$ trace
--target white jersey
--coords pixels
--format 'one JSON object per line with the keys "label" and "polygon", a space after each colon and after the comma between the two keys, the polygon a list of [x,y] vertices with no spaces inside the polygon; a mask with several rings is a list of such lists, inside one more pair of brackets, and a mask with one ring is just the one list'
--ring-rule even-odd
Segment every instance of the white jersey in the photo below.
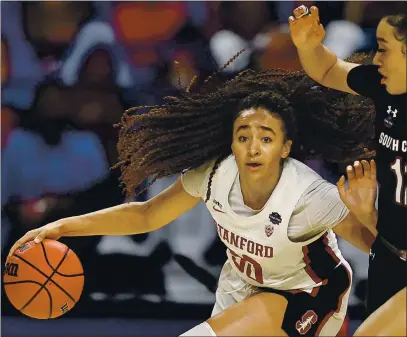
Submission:
{"label": "white jersey", "polygon": [[286,290],[301,289],[308,290],[320,285],[322,281],[310,266],[311,262],[308,253],[308,246],[323,235],[325,235],[324,242],[326,246],[320,253],[335,255],[338,263],[343,259],[337,245],[336,237],[330,229],[306,241],[300,242],[294,242],[289,239],[287,233],[290,218],[299,199],[306,189],[317,180],[322,179],[317,173],[299,161],[289,158],[285,162],[281,177],[271,196],[262,210],[254,216],[244,217],[237,215],[230,206],[228,199],[232,185],[238,174],[238,170],[234,156],[230,156],[221,163],[213,177],[211,187],[211,196],[207,206],[217,225],[218,235],[227,248],[228,261],[234,272],[250,285],[261,287],[268,287],[279,290]]}
{"label": "white jersey", "polygon": [[[288,236],[290,240],[295,242],[308,240],[337,225],[348,215],[349,211],[341,199],[337,188],[335,185],[321,178],[312,183],[300,197],[290,219],[288,226]],[[214,165],[215,161],[210,161],[193,170],[188,171],[182,174],[181,178],[184,189],[191,195],[206,200],[206,195],[209,177]],[[228,198],[229,204],[234,212],[238,215],[244,217],[251,217],[258,213],[263,209],[255,210],[245,205],[241,189],[239,175],[237,175],[233,184]]]}

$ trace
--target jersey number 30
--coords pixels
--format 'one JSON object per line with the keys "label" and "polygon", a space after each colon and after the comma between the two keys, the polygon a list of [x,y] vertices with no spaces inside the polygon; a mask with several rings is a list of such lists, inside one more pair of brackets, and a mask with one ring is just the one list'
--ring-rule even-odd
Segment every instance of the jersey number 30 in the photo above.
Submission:
{"label": "jersey number 30", "polygon": [[229,251],[232,255],[232,259],[237,269],[242,273],[246,273],[247,277],[255,281],[260,284],[264,284],[263,277],[262,268],[260,264],[256,261],[248,256],[244,254],[241,256],[229,249]]}
{"label": "jersey number 30", "polygon": [[403,206],[407,206],[407,164],[406,162],[403,166],[402,158],[398,157],[395,161],[391,166],[391,168],[396,177],[397,181],[397,183],[395,193],[395,199],[396,203],[401,205]]}

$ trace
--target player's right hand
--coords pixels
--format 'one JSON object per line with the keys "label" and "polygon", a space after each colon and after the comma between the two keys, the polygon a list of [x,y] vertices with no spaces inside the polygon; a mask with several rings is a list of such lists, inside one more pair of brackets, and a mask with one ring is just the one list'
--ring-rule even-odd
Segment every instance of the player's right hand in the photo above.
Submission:
{"label": "player's right hand", "polygon": [[16,249],[28,242],[33,241],[36,243],[40,243],[43,239],[50,239],[57,240],[62,236],[61,225],[59,222],[54,222],[36,229],[30,230],[13,245],[10,250],[8,256],[9,258],[13,254]]}
{"label": "player's right hand", "polygon": [[301,50],[312,49],[316,47],[321,44],[325,37],[325,31],[322,25],[320,24],[318,8],[314,6],[311,7],[308,14],[302,16],[303,14],[308,12],[307,6],[302,5],[293,10],[293,16],[290,16],[288,20],[290,28],[291,36],[293,42],[296,47]]}

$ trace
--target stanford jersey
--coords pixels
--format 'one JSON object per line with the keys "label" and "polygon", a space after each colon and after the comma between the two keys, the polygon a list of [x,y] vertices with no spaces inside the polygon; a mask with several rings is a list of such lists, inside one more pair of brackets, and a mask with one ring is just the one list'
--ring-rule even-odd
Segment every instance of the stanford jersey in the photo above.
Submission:
{"label": "stanford jersey", "polygon": [[[289,158],[285,162],[281,177],[269,200],[261,211],[254,216],[246,217],[240,216],[233,211],[229,204],[228,198],[232,185],[238,174],[238,170],[234,156],[231,156],[221,163],[212,179],[211,196],[207,206],[217,225],[218,235],[227,248],[228,259],[235,272],[249,284],[260,287],[268,287],[281,290],[298,289],[310,289],[320,284],[322,280],[311,267],[309,245],[324,234],[326,236],[319,254],[328,255],[339,264],[342,259],[335,236],[331,230],[322,233],[306,241],[300,242],[293,242],[288,238],[287,230],[291,215],[299,199],[309,185],[321,177],[304,164]],[[317,257],[322,261],[322,256]],[[322,267],[313,265],[317,268]]]}
{"label": "stanford jersey", "polygon": [[348,84],[351,89],[364,96],[372,98],[376,108],[375,130],[376,136],[376,150],[377,178],[379,186],[378,215],[379,215],[377,227],[380,235],[399,249],[407,249],[407,112],[406,105],[407,95],[390,95],[386,90],[385,86],[380,84],[381,76],[378,72],[378,66],[364,65],[355,68],[350,71],[348,77]]}
{"label": "stanford jersey", "polygon": [[[233,305],[259,292],[275,293],[286,298],[288,302],[282,326],[287,334],[292,337],[336,336],[345,318],[351,284],[351,269],[340,253],[332,228],[343,220],[347,213],[342,210],[339,195],[332,192],[329,186],[324,186],[322,178],[307,166],[291,158],[285,160],[281,177],[271,196],[262,209],[257,211],[244,209],[244,202],[240,192],[239,173],[235,159],[232,155],[221,163],[213,175],[211,187],[211,195],[206,205],[216,223],[218,235],[227,248],[228,259],[222,269],[216,293],[216,301],[212,314],[215,315]],[[182,175],[183,188],[192,195],[199,196],[205,200],[207,192],[209,177],[213,169],[213,162]],[[301,227],[296,223],[300,218],[305,224]],[[294,240],[305,237],[309,239]]]}
{"label": "stanford jersey", "polygon": [[[238,215],[230,205],[231,188],[238,177],[238,169],[233,155],[220,164],[212,179],[210,200],[206,204],[216,223],[218,235],[227,248],[228,259],[222,269],[216,294],[216,301],[212,316],[258,292],[268,292],[277,294],[286,298],[288,302],[282,327],[289,336],[333,336],[337,334],[343,323],[346,313],[351,283],[351,269],[340,253],[335,236],[329,228],[308,240],[297,242],[291,241],[288,237],[288,225],[298,202],[306,190],[321,177],[305,165],[293,159],[286,159],[280,180],[266,204],[257,214],[250,216]],[[311,210],[314,205],[307,205]],[[310,227],[318,225],[314,223]]]}

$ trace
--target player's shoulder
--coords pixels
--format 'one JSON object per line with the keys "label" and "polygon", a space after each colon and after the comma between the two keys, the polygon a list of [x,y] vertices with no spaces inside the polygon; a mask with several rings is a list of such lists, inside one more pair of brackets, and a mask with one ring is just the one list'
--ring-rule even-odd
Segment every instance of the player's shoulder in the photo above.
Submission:
{"label": "player's shoulder", "polygon": [[340,196],[337,187],[333,184],[326,180],[321,177],[320,179],[315,179],[304,191],[300,198],[300,201],[297,205],[303,208],[307,208],[318,209],[323,206],[328,207],[335,205],[340,202]]}
{"label": "player's shoulder", "polygon": [[333,184],[321,178],[322,179],[315,180],[304,192],[301,196],[292,215],[296,215],[297,222],[307,224],[308,228],[315,228],[317,226],[323,228],[330,228],[339,223],[349,212],[340,197],[337,187]]}
{"label": "player's shoulder", "polygon": [[318,179],[322,179],[322,177],[314,170],[311,167],[300,161],[290,157],[288,157],[285,162],[284,167],[284,169],[287,169],[291,171],[292,175],[294,175],[298,180],[303,181],[304,178],[309,178],[313,180]]}
{"label": "player's shoulder", "polygon": [[384,92],[381,82],[382,75],[378,72],[378,66],[371,64],[361,64],[351,69],[348,74],[347,79],[347,83],[349,87],[360,95],[373,98],[377,98],[375,96]]}
{"label": "player's shoulder", "polygon": [[367,78],[372,79],[380,80],[381,76],[379,72],[379,68],[377,65],[371,64],[358,64],[349,71],[348,76],[348,80],[352,80],[352,77],[356,77],[364,82]]}
{"label": "player's shoulder", "polygon": [[204,163],[196,168],[185,170],[181,175],[181,181],[185,190],[190,194],[196,197],[203,196],[203,186],[208,179],[210,174],[214,168],[216,160],[209,160]]}

